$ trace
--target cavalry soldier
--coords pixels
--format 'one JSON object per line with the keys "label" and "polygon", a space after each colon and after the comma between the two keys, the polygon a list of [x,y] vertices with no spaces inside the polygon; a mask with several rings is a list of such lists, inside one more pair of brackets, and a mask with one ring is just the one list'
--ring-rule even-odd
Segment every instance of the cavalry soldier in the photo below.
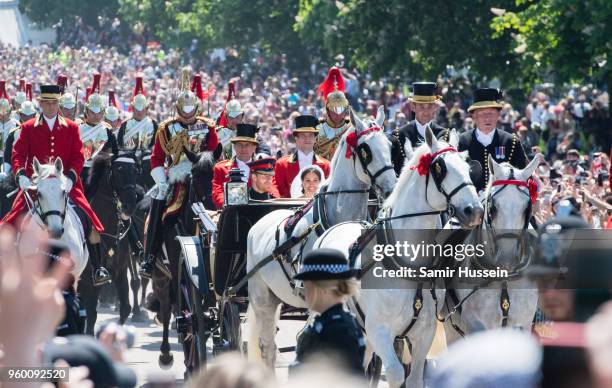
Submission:
{"label": "cavalry soldier", "polygon": [[132,99],[130,103],[130,108],[132,112],[132,117],[121,124],[118,134],[118,145],[121,150],[126,151],[146,151],[151,149],[155,142],[155,135],[159,124],[148,116],[149,102],[145,94],[142,75],[137,77]]}
{"label": "cavalry soldier", "polygon": [[484,190],[488,182],[490,175],[488,161],[489,154],[499,163],[508,162],[517,168],[522,169],[527,165],[527,158],[519,140],[515,134],[510,134],[505,131],[496,129],[503,105],[498,101],[502,99],[502,93],[498,89],[490,88],[483,88],[475,91],[474,95],[475,99],[473,104],[468,109],[474,119],[476,128],[460,134],[458,150],[463,151],[467,150],[471,159],[479,162],[484,172],[481,177],[474,182],[477,191]]}
{"label": "cavalry soldier", "polygon": [[327,78],[319,85],[318,90],[319,95],[324,97],[326,110],[326,118],[324,122],[318,126],[319,132],[317,141],[314,147],[315,153],[328,160],[331,160],[335,151],[336,147],[345,131],[351,126],[350,121],[347,117],[348,113],[349,102],[344,93],[345,87],[345,83],[339,69],[334,66],[329,71]]}
{"label": "cavalry soldier", "polygon": [[107,153],[118,154],[118,150],[115,136],[110,125],[103,121],[104,115],[105,105],[102,97],[99,93],[100,83],[100,74],[96,73],[94,76],[94,82],[91,90],[91,94],[87,96],[85,107],[85,121],[79,125],[80,134],[83,145],[85,160],[84,167],[81,173],[81,178],[85,183],[87,197],[94,193],[98,182],[96,181],[89,182],[89,171],[93,163],[95,157],[102,153]]}
{"label": "cavalry soldier", "polygon": [[156,254],[161,240],[161,225],[170,222],[176,222],[176,215],[180,213],[188,195],[184,181],[191,170],[188,154],[195,155],[203,151],[214,151],[219,143],[214,122],[198,114],[202,111],[201,101],[195,93],[189,89],[189,68],[184,68],[182,74],[181,91],[176,101],[177,116],[161,123],[156,134],[151,160],[151,175],[157,186],[157,193],[152,201],[146,233],[144,258],[140,272],[141,276],[151,278],[154,267]]}
{"label": "cavalry soldier", "polygon": [[100,233],[104,230],[102,225],[90,206],[84,195],[81,181],[79,177],[84,161],[83,151],[78,126],[70,120],[58,115],[59,109],[60,87],[56,85],[42,85],[39,100],[43,113],[22,124],[20,134],[15,143],[13,152],[12,165],[16,182],[21,191],[17,195],[11,211],[2,221],[16,226],[19,217],[23,215],[26,207],[23,190],[27,190],[31,185],[30,177],[33,171],[32,162],[34,156],[44,164],[58,157],[62,160],[64,167],[64,172],[72,184],[69,189],[69,198],[76,206],[75,208],[80,217],[88,237],[88,248],[93,271],[94,284],[98,286],[111,281],[107,270],[101,266]]}
{"label": "cavalry soldier", "polygon": [[413,149],[424,143],[425,130],[428,124],[436,137],[448,141],[448,130],[437,124],[433,121],[438,111],[441,96],[437,95],[437,84],[432,82],[416,82],[412,84],[413,92],[413,96],[409,100],[411,110],[415,112],[415,120],[411,121],[401,128],[397,128],[390,134],[389,139],[392,143],[392,160],[397,177],[401,173],[406,157],[405,144],[408,139]]}
{"label": "cavalry soldier", "polygon": [[294,179],[303,168],[308,167],[314,164],[318,166],[323,170],[325,177],[329,177],[330,168],[330,164],[328,160],[318,155],[314,151],[314,147],[317,135],[319,131],[316,127],[318,123],[317,117],[306,115],[295,117],[295,128],[293,131],[297,150],[294,154],[285,156],[279,159],[275,166],[274,181],[274,185],[278,191],[281,197],[291,198],[291,185]]}
{"label": "cavalry soldier", "polygon": [[115,134],[119,128],[121,124],[120,115],[120,111],[116,102],[113,90],[108,90],[108,104],[104,111],[104,119],[107,124],[111,126],[113,134]]}
{"label": "cavalry soldier", "polygon": [[235,98],[235,84],[232,80],[228,85],[228,97],[222,113],[219,118],[218,129],[219,139],[223,148],[223,159],[229,159],[235,155],[233,151],[231,140],[235,135],[238,124],[243,122],[244,114],[240,101]]}
{"label": "cavalry soldier", "polygon": [[20,133],[22,124],[29,120],[34,118],[37,112],[36,107],[31,99],[32,97],[31,84],[27,84],[31,87],[28,95],[28,99],[22,102],[18,112],[19,122],[16,127],[12,128],[9,132],[4,145],[3,159],[4,161],[4,171],[7,173],[11,171],[11,165],[13,148],[14,144]]}
{"label": "cavalry soldier", "polygon": [[[25,79],[21,79],[19,80],[19,84],[14,100],[14,106],[18,108],[20,107],[23,102],[27,100],[26,89],[26,83]],[[19,117],[18,112],[13,112],[13,117],[15,121],[19,121]]]}
{"label": "cavalry soldier", "polygon": [[274,166],[277,159],[270,157],[261,158],[246,164],[250,167],[251,176],[251,187],[249,190],[249,198],[256,200],[267,200],[273,198],[272,192],[273,190],[273,178],[275,174]]}
{"label": "cavalry soldier", "polygon": [[[4,151],[6,148],[10,132],[19,125],[19,122],[15,120],[11,117],[12,108],[10,100],[6,92],[5,85],[5,80],[1,80],[0,84],[0,149]],[[8,174],[11,168],[10,163],[10,158],[5,156],[3,160],[3,172]]]}

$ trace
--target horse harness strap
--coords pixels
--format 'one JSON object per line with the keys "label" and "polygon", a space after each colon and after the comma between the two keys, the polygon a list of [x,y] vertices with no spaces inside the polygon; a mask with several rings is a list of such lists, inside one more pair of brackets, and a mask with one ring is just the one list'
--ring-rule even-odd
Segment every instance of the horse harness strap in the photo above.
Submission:
{"label": "horse harness strap", "polygon": [[501,290],[500,299],[500,306],[502,313],[502,327],[507,327],[508,323],[508,315],[510,307],[510,301],[507,286],[507,282],[505,281],[504,280],[503,285]]}
{"label": "horse harness strap", "polygon": [[413,314],[412,319],[409,324],[402,333],[402,334],[396,337],[396,339],[406,339],[408,334],[411,329],[416,323],[418,319],[420,312],[423,306],[423,283],[419,281],[413,301]]}

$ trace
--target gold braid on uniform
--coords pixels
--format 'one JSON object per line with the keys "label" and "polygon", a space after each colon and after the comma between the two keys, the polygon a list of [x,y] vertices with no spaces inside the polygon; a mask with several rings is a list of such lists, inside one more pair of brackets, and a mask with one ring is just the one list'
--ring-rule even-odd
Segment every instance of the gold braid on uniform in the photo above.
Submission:
{"label": "gold braid on uniform", "polygon": [[171,159],[169,167],[176,165],[179,161],[184,149],[188,147],[189,143],[189,136],[185,130],[183,130],[177,133],[170,139],[168,139],[167,126],[172,120],[172,118],[161,123],[157,132],[157,137],[162,149],[167,156],[171,156]]}
{"label": "gold braid on uniform", "polygon": [[405,151],[400,139],[399,134],[400,136],[399,129],[400,128],[396,128],[393,132],[393,135],[397,142],[399,146],[400,152],[404,160],[406,159]]}
{"label": "gold braid on uniform", "polygon": [[512,158],[515,148],[516,144],[518,140],[518,138],[514,135],[516,134],[512,134],[512,143],[511,148],[508,159],[509,164],[512,160]]}
{"label": "gold braid on uniform", "polygon": [[485,180],[485,185],[488,185],[489,179],[489,170],[488,155],[488,151],[486,147],[484,147],[484,162]]}

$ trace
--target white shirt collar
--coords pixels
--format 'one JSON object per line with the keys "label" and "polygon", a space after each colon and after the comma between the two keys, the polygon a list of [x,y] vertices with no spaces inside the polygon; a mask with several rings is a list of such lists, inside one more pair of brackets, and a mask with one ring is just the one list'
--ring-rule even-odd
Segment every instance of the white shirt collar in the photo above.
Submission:
{"label": "white shirt collar", "polygon": [[477,141],[483,145],[485,147],[489,146],[492,142],[494,136],[496,132],[496,129],[493,129],[490,133],[486,134],[479,129],[477,127],[476,132],[476,137]]}
{"label": "white shirt collar", "polygon": [[309,154],[305,154],[301,151],[299,150],[297,151],[298,155],[298,161],[300,169],[306,167],[311,166],[313,161],[314,153],[312,150]]}
{"label": "white shirt collar", "polygon": [[427,123],[423,124],[422,124],[416,119],[415,118],[416,127],[419,134],[422,138],[425,138],[425,130],[427,125],[431,123],[431,121]]}
{"label": "white shirt collar", "polygon": [[235,159],[237,163],[237,164],[240,169],[242,173],[242,181],[247,183],[250,175],[250,167],[244,162],[237,158]]}
{"label": "white shirt collar", "polygon": [[46,122],[50,130],[52,131],[55,123],[57,119],[57,116],[56,116],[52,118],[47,118],[47,117],[43,115],[44,119]]}

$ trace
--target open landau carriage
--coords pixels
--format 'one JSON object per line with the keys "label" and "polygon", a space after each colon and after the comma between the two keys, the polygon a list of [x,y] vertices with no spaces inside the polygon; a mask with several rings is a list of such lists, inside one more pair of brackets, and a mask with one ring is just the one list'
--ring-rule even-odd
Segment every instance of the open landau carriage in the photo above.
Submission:
{"label": "open landau carriage", "polygon": [[[241,331],[241,321],[245,314],[248,301],[246,271],[247,236],[250,229],[256,222],[270,212],[280,209],[296,209],[305,204],[307,199],[274,199],[264,201],[250,200],[246,203],[226,206],[219,214],[217,224],[201,203],[193,203],[192,210],[198,223],[198,232],[196,236],[177,236],[182,249],[180,261],[181,280],[180,291],[185,298],[178,298],[188,306],[179,306],[179,311],[189,311],[177,320],[177,329],[181,336],[193,336],[190,365],[196,367],[205,365],[207,356],[206,343],[212,337],[213,354],[230,350],[243,351]],[[306,319],[305,310],[284,306],[280,319]],[[291,347],[283,350],[292,351]]]}

